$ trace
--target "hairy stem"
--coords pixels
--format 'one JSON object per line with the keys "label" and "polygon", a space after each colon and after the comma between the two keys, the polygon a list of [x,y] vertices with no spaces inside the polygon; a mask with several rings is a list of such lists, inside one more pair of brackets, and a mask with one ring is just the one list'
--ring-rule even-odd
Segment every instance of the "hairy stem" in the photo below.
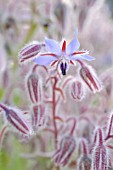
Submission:
{"label": "hairy stem", "polygon": [[55,91],[53,87],[53,120],[54,130],[55,144],[55,149],[57,149],[57,136],[58,134],[57,129],[56,118],[55,120],[56,114],[56,102]]}
{"label": "hairy stem", "polygon": [[[54,131],[55,145],[55,149],[57,149],[58,144],[57,146],[58,133],[56,121],[56,90],[55,92],[56,85],[56,81],[53,86],[53,95],[52,93],[53,101],[53,121]],[[60,170],[60,167],[58,166],[57,165],[56,170]]]}

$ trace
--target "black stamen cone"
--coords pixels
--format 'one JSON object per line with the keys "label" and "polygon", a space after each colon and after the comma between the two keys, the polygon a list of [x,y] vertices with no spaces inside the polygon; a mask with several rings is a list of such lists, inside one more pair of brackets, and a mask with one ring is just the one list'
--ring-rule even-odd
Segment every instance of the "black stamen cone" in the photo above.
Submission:
{"label": "black stamen cone", "polygon": [[63,63],[62,62],[60,66],[62,73],[62,75],[66,75],[66,70],[67,66],[66,62],[65,64]]}

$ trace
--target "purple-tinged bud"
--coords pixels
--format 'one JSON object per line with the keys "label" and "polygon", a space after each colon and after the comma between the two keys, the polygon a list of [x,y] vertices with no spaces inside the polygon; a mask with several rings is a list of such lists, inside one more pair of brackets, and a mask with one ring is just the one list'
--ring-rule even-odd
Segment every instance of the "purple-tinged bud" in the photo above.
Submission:
{"label": "purple-tinged bud", "polygon": [[45,45],[43,44],[39,44],[39,42],[38,41],[34,41],[28,44],[22,49],[21,50],[19,53],[19,59],[20,63],[26,62],[30,60],[33,60],[36,56],[41,50],[41,48]]}
{"label": "purple-tinged bud", "polygon": [[91,170],[91,158],[85,155],[84,155],[80,157],[78,165],[78,170]]}
{"label": "purple-tinged bud", "polygon": [[93,93],[99,92],[102,88],[102,85],[95,72],[90,66],[86,65],[85,65],[82,63],[80,71],[80,75],[83,80],[89,88]]}
{"label": "purple-tinged bud", "polygon": [[44,127],[46,122],[45,110],[45,106],[41,104],[37,105],[33,105],[32,107],[32,111],[31,109],[32,113],[32,125],[34,129],[35,130],[39,128],[40,127]]}
{"label": "purple-tinged bud", "polygon": [[81,139],[80,142],[79,146],[81,151],[81,153],[79,154],[81,154],[80,158],[78,162],[78,170],[90,170],[91,168],[91,158],[89,156],[89,152],[88,145],[85,139]]}
{"label": "purple-tinged bud", "polygon": [[95,132],[94,136],[96,136],[95,144],[93,149],[92,152],[92,169],[97,170],[104,170],[108,169],[110,160],[109,159],[108,151],[106,146],[105,146],[103,137],[103,133],[102,129],[98,128]]}
{"label": "purple-tinged bud", "polygon": [[16,130],[20,132],[26,136],[28,136],[34,133],[33,132],[33,131],[30,123],[23,113],[21,113],[23,112],[19,110],[11,107],[5,106],[7,105],[0,104],[0,106],[3,110],[5,112],[5,116],[4,116],[7,122],[9,122],[11,126],[15,128]]}
{"label": "purple-tinged bud", "polygon": [[37,74],[35,73],[37,72],[32,72],[31,74],[27,76],[27,79],[26,83],[29,97],[32,103],[42,103],[43,99],[43,91],[42,84],[42,80],[40,80]]}
{"label": "purple-tinged bud", "polygon": [[72,82],[71,87],[71,94],[72,98],[76,101],[81,101],[84,97],[85,92],[82,84],[80,81],[76,81],[76,80]]}
{"label": "purple-tinged bud", "polygon": [[73,136],[66,136],[62,138],[60,142],[59,148],[58,149],[55,153],[52,158],[53,158],[56,164],[56,165],[61,166],[59,165],[64,166],[68,163],[68,162],[75,149],[76,145],[75,140]]}
{"label": "purple-tinged bud", "polygon": [[106,135],[107,135],[105,139],[106,140],[110,139],[111,138],[112,140],[113,136],[112,126],[113,124],[113,112],[111,112],[109,119],[107,128],[106,133],[107,131]]}

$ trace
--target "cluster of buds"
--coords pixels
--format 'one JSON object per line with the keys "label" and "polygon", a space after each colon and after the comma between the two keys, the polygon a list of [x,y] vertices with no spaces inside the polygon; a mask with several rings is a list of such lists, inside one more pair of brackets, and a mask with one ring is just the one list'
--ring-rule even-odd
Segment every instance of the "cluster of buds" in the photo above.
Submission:
{"label": "cluster of buds", "polygon": [[[56,165],[59,166],[63,166],[67,165],[72,155],[75,150],[76,146],[76,142],[74,136],[75,129],[76,127],[76,122],[77,124],[75,117],[68,117],[70,118],[66,119],[66,122],[65,122],[67,126],[65,128],[67,127],[69,129],[69,133],[68,133],[62,137],[61,138],[60,142],[59,140],[59,144],[58,148],[54,154],[53,157],[52,157],[55,162]],[[71,129],[69,126],[69,122],[71,122],[71,127],[72,125]]]}
{"label": "cluster of buds", "polygon": [[[37,130],[41,128],[45,127],[46,122],[47,118],[46,112],[45,97],[46,97],[48,103],[51,103],[53,107],[53,121],[54,129],[50,129],[48,128],[51,132],[55,133],[56,150],[52,158],[57,166],[63,166],[67,165],[76,147],[76,142],[73,134],[76,126],[76,121],[75,117],[67,119],[66,122],[67,123],[71,120],[73,120],[72,127],[69,134],[67,133],[62,137],[58,144],[57,142],[59,133],[57,127],[56,120],[63,120],[59,118],[61,117],[56,115],[56,106],[59,101],[61,95],[64,100],[64,95],[62,89],[58,86],[63,84],[57,83],[62,76],[66,76],[70,65],[76,65],[76,63],[80,65],[79,76],[82,78],[78,80],[74,78],[73,80],[71,79],[70,89],[70,93],[72,97],[75,101],[81,101],[84,97],[85,93],[83,81],[87,86],[93,93],[98,92],[102,89],[102,85],[95,72],[91,67],[86,64],[82,60],[92,61],[95,57],[89,56],[89,51],[75,51],[79,48],[80,44],[77,38],[77,31],[75,31],[74,38],[67,46],[67,42],[64,40],[61,47],[57,42],[51,39],[46,38],[44,43],[40,43],[35,41],[27,45],[20,51],[19,55],[19,59],[20,63],[24,63],[31,60],[36,64],[26,78],[26,87],[31,104],[30,111],[27,112],[30,113],[31,122],[30,123],[23,112],[14,108],[14,109],[2,104],[0,106],[5,113],[5,118],[10,125],[26,136],[33,134]],[[109,159],[108,155],[107,150],[103,142],[103,133],[101,129],[97,129],[96,134],[96,140],[94,148],[92,151],[92,161],[89,157],[89,152],[86,141],[82,139],[81,142],[81,156],[79,160],[78,167],[79,170],[90,170],[92,165],[92,169],[97,170],[104,170],[109,164]],[[45,81],[47,84],[50,79],[53,88],[52,99],[47,97],[44,91],[42,80],[42,77],[37,73],[36,69],[38,66],[42,66],[47,69],[47,66],[55,67],[56,72],[58,73],[56,77],[48,74]],[[41,53],[42,46],[46,48],[47,53]],[[62,87],[64,87],[69,82],[67,78],[67,80]],[[60,94],[57,99],[56,94],[56,90]],[[59,76],[59,79],[56,78]]]}
{"label": "cluster of buds", "polygon": [[[43,81],[41,76],[40,78],[40,74],[37,74],[37,69],[38,65],[35,65],[30,72],[26,78],[26,87],[28,94],[28,96],[31,102],[31,110],[30,108],[31,120],[33,129],[36,133],[36,130],[39,130],[40,128],[44,128],[46,124],[46,121],[47,117],[45,113],[45,107],[46,107],[44,103],[44,96]],[[45,67],[44,69],[46,70]]]}

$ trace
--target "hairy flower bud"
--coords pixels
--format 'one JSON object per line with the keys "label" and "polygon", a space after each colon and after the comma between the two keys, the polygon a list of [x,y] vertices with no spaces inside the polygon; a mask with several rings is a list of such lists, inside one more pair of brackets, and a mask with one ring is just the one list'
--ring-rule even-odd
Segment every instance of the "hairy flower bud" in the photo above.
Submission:
{"label": "hairy flower bud", "polygon": [[85,139],[81,139],[79,145],[80,155],[81,155],[79,160],[78,163],[78,170],[90,170],[91,168],[91,158],[89,156],[89,150],[87,142]]}
{"label": "hairy flower bud", "polygon": [[76,101],[79,101],[83,99],[84,95],[85,91],[84,93],[84,89],[82,83],[80,81],[76,81],[76,79],[71,85],[71,94],[72,98]]}
{"label": "hairy flower bud", "polygon": [[44,44],[39,44],[39,42],[38,41],[34,41],[28,44],[22,49],[21,50],[19,53],[19,59],[20,63],[28,61],[32,59],[33,60],[39,52],[40,52],[43,45]]}
{"label": "hairy flower bud", "polygon": [[2,104],[0,104],[0,106],[3,110],[5,113],[5,117],[6,121],[10,123],[10,125],[20,132],[25,135],[31,135],[33,132],[30,122],[28,120],[22,112],[22,111],[19,110],[14,108],[8,107]]}
{"label": "hairy flower bud", "polygon": [[73,136],[65,136],[65,138],[64,136],[60,142],[59,148],[58,149],[53,156],[54,162],[55,160],[56,165],[60,165],[65,166],[68,162],[71,156],[74,151],[76,146],[75,139],[74,140]]}
{"label": "hairy flower bud", "polygon": [[97,76],[95,72],[90,66],[86,65],[83,64],[81,67],[80,71],[80,75],[83,80],[89,88],[93,93],[99,92],[102,88],[101,82],[100,81]]}
{"label": "hairy flower bud", "polygon": [[78,170],[91,170],[91,158],[87,157],[89,156],[83,155],[85,156],[81,156],[79,160],[78,166]]}
{"label": "hairy flower bud", "polygon": [[27,76],[27,80],[26,83],[29,97],[32,103],[42,103],[43,99],[43,92],[42,85],[42,81],[40,80],[39,79],[38,75],[34,72],[31,73],[31,74]]}
{"label": "hairy flower bud", "polygon": [[108,151],[104,143],[103,137],[103,133],[102,129],[98,128],[95,132],[96,138],[94,148],[92,151],[92,169],[97,170],[106,170],[109,166],[109,158]]}
{"label": "hairy flower bud", "polygon": [[37,129],[39,127],[44,127],[45,125],[45,119],[46,121],[45,112],[45,106],[41,104],[39,105],[33,105],[32,110],[32,125],[34,129]]}

